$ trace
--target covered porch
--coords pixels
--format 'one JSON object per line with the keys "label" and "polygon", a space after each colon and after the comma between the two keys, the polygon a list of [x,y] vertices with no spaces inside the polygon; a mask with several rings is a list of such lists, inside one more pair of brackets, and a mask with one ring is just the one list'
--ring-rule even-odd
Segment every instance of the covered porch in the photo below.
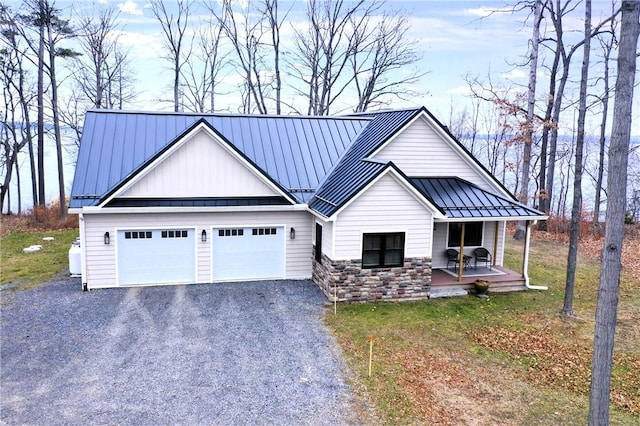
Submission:
{"label": "covered porch", "polygon": [[[544,214],[511,198],[490,192],[459,178],[413,178],[412,183],[439,208],[444,217],[434,220],[432,248],[431,297],[439,297],[465,295],[474,288],[474,282],[479,279],[490,281],[489,292],[517,291],[535,287],[530,285],[528,275],[530,227],[537,220],[545,218]],[[513,271],[503,267],[504,247],[507,221],[520,221],[525,225],[522,270]],[[480,260],[479,252],[485,251],[484,258]]]}

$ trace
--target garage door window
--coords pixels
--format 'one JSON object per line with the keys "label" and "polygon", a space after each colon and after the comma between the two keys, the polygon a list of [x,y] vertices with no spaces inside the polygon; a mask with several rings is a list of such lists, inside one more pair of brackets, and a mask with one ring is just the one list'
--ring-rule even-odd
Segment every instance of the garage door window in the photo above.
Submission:
{"label": "garage door window", "polygon": [[253,228],[252,231],[252,235],[276,235],[277,233],[277,229],[275,228]]}
{"label": "garage door window", "polygon": [[163,230],[161,233],[161,237],[164,238],[187,238],[188,236],[188,231],[186,230]]}
{"label": "garage door window", "polygon": [[237,236],[243,236],[244,234],[244,229],[240,228],[238,229],[220,229],[218,232],[218,236],[222,237]]}
{"label": "garage door window", "polygon": [[152,232],[150,231],[126,231],[125,234],[125,239],[151,239],[152,237]]}

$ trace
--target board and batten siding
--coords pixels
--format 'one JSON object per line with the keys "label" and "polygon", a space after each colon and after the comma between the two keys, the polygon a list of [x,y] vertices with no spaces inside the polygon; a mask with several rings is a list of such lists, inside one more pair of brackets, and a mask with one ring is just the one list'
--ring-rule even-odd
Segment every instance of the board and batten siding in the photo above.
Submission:
{"label": "board and batten siding", "polygon": [[206,197],[269,196],[280,195],[253,172],[215,138],[202,129],[188,140],[174,152],[158,164],[123,193],[120,197]]}
{"label": "board and batten siding", "polygon": [[473,183],[486,190],[496,190],[478,170],[477,166],[473,161],[465,159],[461,156],[461,152],[456,149],[439,135],[429,122],[422,118],[418,118],[401,132],[373,157],[383,161],[393,161],[408,177],[458,177]]}
{"label": "board and batten siding", "polygon": [[386,174],[377,181],[342,211],[338,215],[335,224],[335,239],[333,249],[335,260],[343,260],[360,259],[362,255],[362,234],[372,232],[406,232],[405,239],[405,257],[429,257],[431,252],[431,241],[433,225],[433,218],[431,212],[422,204],[401,184],[390,174]]}
{"label": "board and batten siding", "polygon": [[[286,212],[182,213],[95,214],[84,214],[85,230],[86,274],[82,281],[90,288],[100,288],[113,287],[117,285],[116,269],[117,229],[132,229],[195,228],[196,236],[196,283],[211,283],[211,245],[212,237],[210,229],[220,227],[261,226],[285,226],[285,278],[294,279],[306,279],[311,277],[312,264],[310,217],[309,213],[301,211]],[[105,232],[110,232],[111,243],[105,246],[103,237]],[[296,236],[294,240],[289,239],[289,231],[291,227],[295,228]],[[207,231],[207,242],[203,243],[200,236],[203,229]]]}
{"label": "board and batten siding", "polygon": [[[436,224],[433,236],[433,245],[432,268],[446,268],[447,264],[447,257],[445,252],[449,247],[447,246],[448,240],[448,222],[441,222]],[[494,247],[495,227],[498,226],[498,239],[497,254],[494,263],[500,267],[503,261],[504,245],[504,238],[505,222],[488,221],[483,224],[483,235],[482,246],[489,250],[493,256]],[[473,256],[473,251],[476,246],[463,248],[466,255]],[[474,265],[474,259],[472,259],[470,264]]]}

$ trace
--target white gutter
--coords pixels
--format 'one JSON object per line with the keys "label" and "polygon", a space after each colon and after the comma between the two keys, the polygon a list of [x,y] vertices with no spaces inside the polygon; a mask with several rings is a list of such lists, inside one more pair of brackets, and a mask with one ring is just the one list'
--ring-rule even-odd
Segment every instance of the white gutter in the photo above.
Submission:
{"label": "white gutter", "polygon": [[[530,279],[528,275],[528,263],[530,243],[530,223],[527,219],[525,222],[525,242],[523,260],[523,277],[525,281],[525,285],[527,289],[538,290],[548,290],[548,286],[540,286],[530,285]],[[538,221],[534,221],[534,225],[535,223]]]}

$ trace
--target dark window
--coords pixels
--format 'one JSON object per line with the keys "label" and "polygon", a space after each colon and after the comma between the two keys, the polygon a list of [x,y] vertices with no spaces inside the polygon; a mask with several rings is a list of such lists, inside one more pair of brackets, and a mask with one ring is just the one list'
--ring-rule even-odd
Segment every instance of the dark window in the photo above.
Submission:
{"label": "dark window", "polygon": [[322,236],[323,228],[321,224],[317,223],[315,225],[315,260],[320,263],[322,262]]}
{"label": "dark window", "polygon": [[[482,244],[483,222],[466,222],[465,225],[464,247],[475,246],[481,246]],[[462,227],[462,223],[450,223],[449,226],[448,247],[460,247]]]}
{"label": "dark window", "polygon": [[147,231],[146,233],[146,237],[147,239],[151,239],[152,237],[152,233],[151,231]]}
{"label": "dark window", "polygon": [[363,239],[363,249],[362,258],[363,268],[389,267],[402,266],[404,262],[404,243],[405,233],[380,233],[378,234],[364,234]]}
{"label": "dark window", "polygon": [[125,239],[131,239],[131,232],[125,232]]}

